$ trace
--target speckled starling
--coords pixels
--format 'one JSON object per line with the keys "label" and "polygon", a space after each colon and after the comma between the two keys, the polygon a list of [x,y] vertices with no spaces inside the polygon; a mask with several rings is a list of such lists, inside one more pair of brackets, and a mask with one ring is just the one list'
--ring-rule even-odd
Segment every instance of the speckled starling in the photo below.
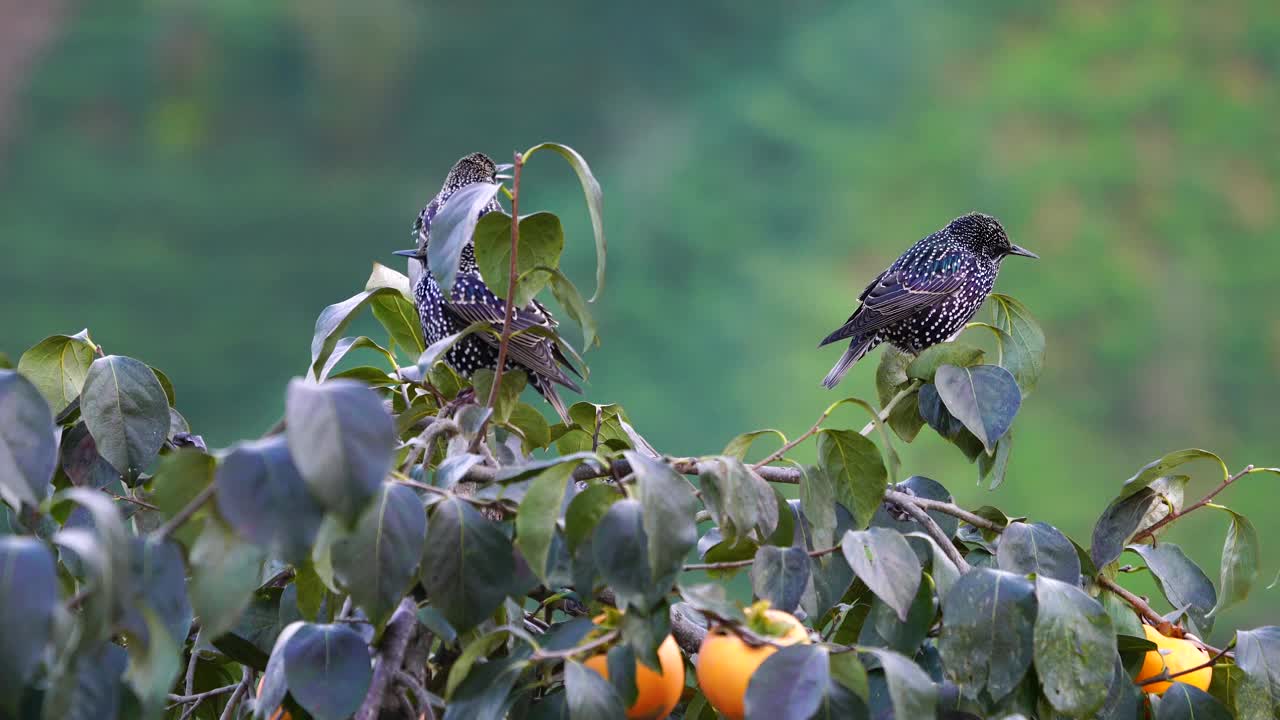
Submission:
{"label": "speckled starling", "polygon": [[[459,190],[474,183],[496,183],[499,167],[483,153],[474,153],[459,160],[450,171],[439,193],[424,207],[413,225],[418,248],[395,253],[410,258],[410,275],[414,297],[427,345],[432,344],[477,322],[487,322],[501,332],[507,303],[492,292],[481,275],[470,238],[463,249],[451,298],[446,299],[434,276],[425,266],[432,221],[451,196]],[[552,340],[542,335],[524,333],[510,336],[505,371],[519,368],[526,373],[532,386],[549,402],[564,421],[569,422],[566,408],[555,387],[557,383],[579,393],[582,389],[563,371],[562,366],[577,374],[575,369]],[[478,369],[496,369],[500,340],[489,333],[474,333],[461,339],[445,355],[445,362],[462,376],[469,377]],[[513,332],[537,326],[554,330],[558,324],[549,311],[536,299],[513,312]],[[480,211],[480,216],[501,209],[495,198]]]}
{"label": "speckled starling", "polygon": [[976,313],[992,289],[1003,259],[1011,254],[1037,258],[1035,254],[1010,242],[1004,229],[996,218],[980,213],[972,213],[952,220],[947,226],[917,242],[866,287],[859,297],[862,303],[843,325],[825,338],[818,347],[849,338],[850,346],[821,383],[829,389],[835,387],[852,365],[880,343],[886,342],[915,355],[934,344],[952,339]]}

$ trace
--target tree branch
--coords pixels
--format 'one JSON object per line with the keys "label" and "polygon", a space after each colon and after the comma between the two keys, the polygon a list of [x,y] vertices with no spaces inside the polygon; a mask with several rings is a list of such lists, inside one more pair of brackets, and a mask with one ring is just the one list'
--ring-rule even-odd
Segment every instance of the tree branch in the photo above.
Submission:
{"label": "tree branch", "polygon": [[360,708],[354,716],[355,720],[375,720],[379,715],[384,698],[391,689],[392,683],[402,666],[406,650],[417,624],[416,611],[417,607],[411,596],[402,600],[386,626],[376,656],[376,662],[370,687]]}
{"label": "tree branch", "polygon": [[[914,502],[895,500],[894,504],[900,506],[917,522],[922,525],[943,552],[954,563],[961,574],[968,572],[971,568],[964,557],[959,552],[951,540],[941,528],[926,511]],[[905,493],[890,490],[886,492],[886,496],[890,492],[908,497]]]}
{"label": "tree branch", "polygon": [[1155,532],[1197,509],[1206,505],[1218,494],[1235,481],[1252,471],[1255,467],[1250,463],[1237,473],[1228,477],[1199,501],[1179,512],[1171,512],[1163,518],[1135,535],[1133,541],[1149,537],[1154,537]]}
{"label": "tree branch", "polygon": [[243,677],[241,681],[235,688],[223,712],[220,716],[220,720],[231,720],[235,715],[235,709],[241,697],[243,697],[251,684],[253,673],[253,669],[249,667],[245,667],[243,671]]}
{"label": "tree branch", "polygon": [[[682,567],[684,571],[698,571],[731,569],[749,566],[754,563],[754,558],[750,559],[735,561],[727,561],[708,563],[700,563],[686,564]],[[817,550],[808,551],[809,557],[819,557],[839,551],[842,545],[838,544],[834,546]]]}

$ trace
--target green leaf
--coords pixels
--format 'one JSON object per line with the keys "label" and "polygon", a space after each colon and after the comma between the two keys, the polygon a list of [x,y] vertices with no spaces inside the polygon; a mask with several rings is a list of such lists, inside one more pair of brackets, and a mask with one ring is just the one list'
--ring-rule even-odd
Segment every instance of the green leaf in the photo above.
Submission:
{"label": "green leaf", "polygon": [[1023,304],[1008,295],[993,292],[989,297],[994,313],[994,324],[1008,335],[1011,341],[1000,342],[1000,364],[1014,374],[1024,396],[1034,390],[1043,368],[1045,349],[1045,336],[1038,323]]}
{"label": "green leaf", "polygon": [[1032,523],[1014,522],[1006,527],[1000,538],[996,557],[1000,569],[1022,575],[1034,574],[1053,578],[1074,585],[1079,584],[1081,572],[1080,560],[1071,541],[1057,529],[1043,522]]}
{"label": "green leaf", "polygon": [[275,709],[281,705],[288,691],[288,682],[285,675],[285,649],[291,639],[306,623],[298,621],[290,624],[281,631],[274,642],[258,691],[257,699],[254,705],[254,720],[266,720],[274,715]]}
{"label": "green leaf", "polygon": [[388,333],[394,347],[398,347],[411,357],[418,357],[425,348],[421,319],[413,302],[407,294],[379,292],[370,297],[370,308],[375,318]]}
{"label": "green leaf", "polygon": [[339,720],[350,717],[360,706],[368,690],[372,677],[368,649],[360,635],[345,625],[322,625],[298,623],[299,627],[290,635],[284,647],[284,672],[289,692],[298,703],[317,720]]}
{"label": "green leaf", "polygon": [[1180,547],[1172,543],[1162,542],[1157,546],[1132,545],[1128,548],[1142,557],[1165,597],[1174,608],[1184,609],[1196,627],[1197,633],[1207,637],[1212,630],[1213,618],[1209,615],[1217,603],[1217,594],[1211,581],[1199,567],[1183,553]]}
{"label": "green leaf", "polygon": [[801,511],[808,522],[808,533],[815,548],[831,547],[835,542],[837,490],[834,478],[820,467],[804,466],[799,468],[801,473],[800,490]]}
{"label": "green leaf", "polygon": [[757,542],[762,542],[771,536],[779,522],[779,507],[772,487],[738,459],[731,457],[706,458],[698,463],[699,481],[703,501],[726,541],[735,542],[739,539],[749,537]]}
{"label": "green leaf", "polygon": [[975,568],[962,576],[942,599],[943,627],[937,643],[946,677],[956,684],[965,697],[976,699],[985,688],[996,702],[1008,695],[1019,685],[1032,663],[1034,629],[1036,614],[1035,586],[1021,575],[985,568]]}
{"label": "green leaf", "polygon": [[895,610],[899,619],[905,622],[921,580],[921,566],[914,552],[904,537],[894,530],[874,527],[864,531],[850,531],[845,534],[842,541],[843,555],[855,573],[871,590],[878,597]]}
{"label": "green leaf", "polygon": [[559,269],[540,266],[531,272],[548,275],[553,295],[568,316],[583,330],[583,351],[585,352],[593,346],[599,344],[597,324],[576,286]]}
{"label": "green leaf", "polygon": [[77,528],[64,529],[54,536],[54,543],[71,548],[80,559],[95,567],[97,583],[93,604],[100,604],[101,611],[85,619],[86,624],[91,623],[92,637],[106,639],[112,624],[119,619],[127,604],[133,600],[130,536],[126,530],[122,516],[115,504],[102,492],[81,488],[73,488],[59,493],[55,500],[67,499],[83,507],[91,517],[92,532],[87,537],[88,545],[73,536]]}
{"label": "green leaf", "polygon": [[592,303],[598,299],[604,287],[607,247],[603,226],[602,211],[602,191],[584,158],[574,149],[558,143],[544,142],[529,149],[523,156],[526,163],[532,154],[543,149],[553,150],[562,156],[575,171],[582,186],[592,224],[597,254],[596,290],[591,299]]}
{"label": "green leaf", "polygon": [[450,699],[444,713],[444,720],[470,720],[474,718],[497,718],[502,716],[513,687],[529,663],[522,657],[506,657],[492,660],[476,667],[474,672],[470,673]]}
{"label": "green leaf", "polygon": [[756,551],[751,569],[752,591],[757,598],[769,600],[772,607],[787,612],[794,612],[800,603],[801,597],[810,579],[810,559],[804,549],[796,547],[781,548],[766,544]]}
{"label": "green leaf", "polygon": [[372,290],[384,287],[395,289],[407,298],[411,298],[413,293],[410,280],[406,275],[375,261],[372,265],[372,271],[366,282],[365,290]]}
{"label": "green leaf", "polygon": [[181,671],[182,647],[185,637],[178,639],[171,637],[158,615],[149,607],[142,607],[140,611],[147,628],[147,643],[134,642],[129,645],[129,665],[125,676],[137,697],[144,717],[160,717],[167,699],[168,691]]}
{"label": "green leaf", "polygon": [[52,413],[48,404],[31,382],[16,372],[9,370],[0,370],[0,498],[16,510],[24,504],[36,506],[49,494],[49,483],[58,461],[58,445]]}
{"label": "green leaf", "polygon": [[165,373],[154,367],[150,367],[151,371],[155,375],[163,390],[170,408],[175,404],[176,400],[175,390],[171,380]]}
{"label": "green leaf", "polygon": [[1100,517],[1093,529],[1090,556],[1095,566],[1101,568],[1117,559],[1123,552],[1125,546],[1137,531],[1144,518],[1157,501],[1156,493],[1149,488],[1143,487],[1133,494],[1112,501]]}
{"label": "green leaf", "polygon": [[599,522],[606,514],[612,505],[623,498],[615,487],[607,483],[591,485],[573,497],[565,513],[565,537],[568,550],[572,554],[594,532]]}
{"label": "green leaf", "polygon": [[619,642],[607,651],[606,662],[608,680],[614,689],[621,704],[627,707],[634,705],[638,697],[638,688],[636,683],[637,663],[635,650],[628,645]]}
{"label": "green leaf", "polygon": [[775,435],[783,446],[789,441],[781,431],[774,429],[762,429],[740,434],[728,442],[721,455],[733,457],[743,461],[747,453],[755,441],[766,435]]}
{"label": "green leaf", "polygon": [[483,517],[467,503],[457,497],[449,497],[434,505],[428,527],[426,548],[422,563],[422,581],[431,602],[458,632],[465,632],[490,616],[502,603],[515,572],[511,542],[499,526]]}
{"label": "green leaf", "polygon": [[582,462],[581,457],[552,466],[541,472],[531,483],[520,505],[515,522],[517,534],[516,545],[524,556],[534,574],[546,583],[548,570],[547,564],[552,542],[564,502],[565,491],[574,471]]}
{"label": "green leaf", "polygon": [[83,652],[73,660],[64,678],[68,685],[55,685],[45,697],[44,716],[47,720],[92,720],[118,717],[123,686],[122,680],[128,663],[127,650],[107,641],[90,650]]}
{"label": "green leaf", "polygon": [[1125,481],[1117,498],[1121,499],[1131,496],[1161,477],[1168,475],[1169,471],[1188,462],[1199,459],[1211,459],[1215,461],[1222,471],[1224,480],[1230,476],[1225,464],[1219,456],[1208,451],[1192,448],[1172,452],[1144,466],[1132,477]]}
{"label": "green leaf", "polygon": [[695,518],[698,504],[689,484],[666,463],[634,451],[627,451],[623,454],[636,476],[643,513],[643,526],[647,539],[647,553],[653,588],[662,594],[671,587],[682,570],[685,557],[696,546],[697,534]]}
{"label": "green leaf", "polygon": [[868,697],[869,693],[867,674],[865,667],[858,658],[856,653],[850,652],[829,654],[829,674],[832,680],[838,683],[864,700]]}
{"label": "green leaf", "polygon": [[353,600],[366,614],[376,627],[381,627],[389,618],[416,578],[423,553],[427,530],[425,511],[419,497],[405,485],[386,483],[360,519],[352,533],[336,541],[332,548],[332,563],[338,582],[349,591]]}
{"label": "green leaf", "polygon": [[[196,498],[215,479],[215,461],[213,457],[194,449],[183,449],[163,455],[150,482],[152,490],[150,501],[159,508],[161,516],[166,520],[170,519]],[[198,535],[199,522],[189,522],[175,530],[173,537],[181,542],[185,547],[190,548]],[[199,511],[195,517],[200,517]]]}
{"label": "green leaf", "polygon": [[1077,587],[1048,577],[1037,577],[1036,582],[1036,599],[1039,607],[1035,621],[1034,640],[1034,664],[1044,693],[1055,710],[1075,717],[1088,716],[1105,702],[1117,652],[1116,640],[1110,618],[1100,605]]}
{"label": "green leaf", "polygon": [[18,361],[17,370],[33,384],[47,401],[55,415],[60,413],[80,395],[89,368],[95,357],[95,346],[88,340],[86,331],[77,336],[55,335],[46,338],[25,352]]}
{"label": "green leaf", "polygon": [[626,714],[621,702],[612,684],[598,673],[575,660],[567,660],[564,665],[564,681],[570,720],[603,720],[607,718],[624,718]]}
{"label": "green leaf", "polygon": [[985,452],[982,442],[967,429],[962,422],[951,413],[943,402],[935,384],[924,384],[917,393],[918,411],[923,420],[942,437],[958,447],[971,462]]}
{"label": "green leaf", "polygon": [[1155,714],[1155,720],[1232,720],[1233,714],[1221,703],[1212,696],[1196,687],[1179,682],[1175,682],[1161,698]]}
{"label": "green leaf", "polygon": [[328,361],[343,334],[359,311],[376,298],[405,298],[399,289],[388,287],[380,287],[361,292],[343,301],[326,307],[317,318],[311,344],[311,361],[308,374],[313,377],[317,376]]}
{"label": "green leaf", "polygon": [[934,382],[936,373],[939,367],[944,364],[960,367],[969,367],[981,364],[984,354],[982,349],[958,342],[944,342],[928,347],[909,363],[906,370],[907,376],[928,383]]}
{"label": "green leaf", "polygon": [[234,446],[218,466],[215,477],[217,487],[216,500],[219,514],[243,538],[292,563],[300,563],[309,556],[323,517],[323,508],[313,496],[292,460],[285,436],[279,435]]}
{"label": "green leaf", "polygon": [[[501,379],[501,384],[494,406],[494,417],[496,421],[504,423],[508,421],[514,408],[519,401],[519,397],[527,382],[527,376],[522,370],[516,369],[505,370]],[[480,402],[486,402],[492,389],[495,371],[487,369],[479,369],[474,372],[471,379]]]}
{"label": "green leaf", "polygon": [[201,622],[202,633],[211,639],[216,638],[231,629],[252,600],[253,591],[258,585],[263,554],[258,548],[242,542],[216,522],[208,522],[191,551],[190,562],[192,573],[189,589],[192,607]]}
{"label": "green leaf", "polygon": [[[915,357],[890,345],[882,352],[876,375],[877,393],[881,406],[887,405],[895,395],[906,387],[910,381],[906,370]],[[916,391],[901,400],[890,413],[887,423],[904,442],[912,442],[924,424],[919,408]]]}
{"label": "green leaf", "polygon": [[1260,553],[1260,544],[1257,531],[1247,517],[1221,505],[1209,503],[1209,505],[1228,513],[1231,517],[1231,521],[1223,548],[1220,569],[1219,593],[1216,605],[1210,614],[1215,616],[1219,611],[1246,599],[1257,579]]}
{"label": "green leaf", "polygon": [[517,430],[523,439],[525,452],[531,452],[535,449],[547,448],[551,441],[550,428],[545,418],[539,410],[524,402],[517,402],[512,409],[507,424]]}
{"label": "green leaf", "polygon": [[1021,403],[1021,393],[1012,375],[1005,368],[989,365],[962,368],[952,365],[942,365],[937,369],[935,385],[940,398],[950,413],[981,441],[988,453],[993,452],[996,443],[1010,428]]}
{"label": "green leaf", "polygon": [[127,478],[137,477],[155,458],[167,437],[170,422],[168,400],[157,377],[147,365],[131,358],[113,355],[95,360],[89,368],[82,392],[81,403],[82,416],[95,441],[98,453]]}
{"label": "green leaf", "polygon": [[900,621],[895,612],[877,597],[871,596],[871,606],[863,623],[857,641],[859,645],[889,648],[905,654],[915,654],[933,626],[937,613],[934,582],[926,573],[922,579],[905,621]]}
{"label": "green leaf", "polygon": [[895,718],[934,718],[937,699],[937,690],[929,676],[908,658],[894,651],[874,648],[859,648],[859,651],[874,656],[883,670]]}
{"label": "green leaf", "polygon": [[324,506],[352,524],[378,490],[391,467],[393,451],[397,442],[393,421],[377,395],[367,387],[351,381],[332,381],[318,385],[294,378],[289,384],[286,401],[286,435],[291,456],[311,491]]}
{"label": "green leaf", "polygon": [[[363,348],[374,350],[379,353],[391,363],[392,357],[389,351],[367,337],[360,336],[358,337],[343,337],[335,345],[332,352],[325,361],[323,366],[318,372],[318,378],[322,381],[329,378],[334,368],[352,351]],[[380,371],[385,377],[386,371]]]}
{"label": "green leaf", "polygon": [[131,571],[131,585],[135,593],[125,608],[125,614],[120,623],[120,628],[130,645],[151,645],[157,641],[149,637],[151,622],[143,616],[142,610],[153,611],[162,629],[168,634],[171,642],[179,646],[185,643],[192,623],[192,611],[186,588],[186,571],[181,550],[176,543],[152,537],[148,538],[131,537],[130,549]]}
{"label": "green leaf", "polygon": [[984,453],[979,455],[977,461],[979,472],[979,485],[990,475],[989,490],[994,490],[1003,484],[1006,477],[1014,434],[1012,428],[997,442],[994,456]]}
{"label": "green leaf", "polygon": [[[1280,712],[1280,627],[1274,625],[1236,632],[1235,664],[1244,672],[1245,682],[1236,690],[1236,704],[1243,718],[1266,718],[1268,710],[1273,717]],[[1253,714],[1243,712],[1247,705]]]}
{"label": "green leaf", "polygon": [[655,587],[651,575],[647,535],[644,525],[643,509],[638,500],[624,499],[613,503],[596,527],[589,545],[596,568],[607,584],[614,590],[619,606],[634,608],[644,612],[656,604],[666,591],[666,587]]}
{"label": "green leaf", "polygon": [[453,289],[463,249],[473,238],[481,212],[494,199],[502,185],[498,183],[483,183],[477,182],[465,186],[454,192],[437,213],[431,223],[431,241],[427,247],[427,265],[447,297]]}
{"label": "green leaf", "polygon": [[52,554],[44,544],[33,538],[14,536],[0,537],[0,626],[5,630],[0,635],[0,702],[15,711],[23,689],[40,665],[50,640],[54,610],[58,600],[55,562]]}
{"label": "green leaf", "polygon": [[856,527],[865,529],[879,506],[888,482],[888,474],[878,448],[870,440],[851,430],[822,429],[818,434],[817,446],[820,466],[833,483],[836,501],[845,506],[854,518]]}
{"label": "green leaf", "polygon": [[[535,267],[558,268],[564,244],[564,235],[560,220],[556,215],[546,212],[538,212],[521,218],[519,224],[519,238],[516,273],[519,279],[516,292],[516,303],[519,308],[527,305],[545,285],[549,275],[544,272],[530,273]],[[504,299],[510,270],[511,217],[504,212],[490,212],[479,220],[474,237],[476,257],[482,277],[490,279],[490,285],[497,296]]]}
{"label": "green leaf", "polygon": [[828,652],[822,645],[799,644],[782,648],[767,657],[750,677],[745,696],[745,717],[749,720],[807,720],[818,710],[830,682]]}

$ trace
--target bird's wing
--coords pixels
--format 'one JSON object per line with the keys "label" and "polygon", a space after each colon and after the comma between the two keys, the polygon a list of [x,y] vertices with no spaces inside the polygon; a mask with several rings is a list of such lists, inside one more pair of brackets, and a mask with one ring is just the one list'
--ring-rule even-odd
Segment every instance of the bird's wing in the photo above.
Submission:
{"label": "bird's wing", "polygon": [[[540,374],[577,392],[582,389],[562,371],[561,362],[577,373],[550,339],[533,333],[513,334],[530,328],[539,327],[553,329],[558,325],[544,306],[535,302],[523,308],[516,308],[512,315],[512,334],[508,346],[508,357],[531,371]],[[445,308],[462,320],[464,325],[486,321],[501,332],[505,318],[506,303],[493,294],[478,275],[462,274],[457,277],[451,300],[445,303]],[[487,333],[482,333],[478,336],[490,344],[499,345],[499,339]]]}
{"label": "bird's wing", "polygon": [[891,268],[880,275],[861,295],[862,304],[843,325],[824,340],[821,345],[879,330],[911,315],[920,309],[935,303],[962,288],[970,275],[970,268],[962,254],[952,253],[943,256],[924,268]]}

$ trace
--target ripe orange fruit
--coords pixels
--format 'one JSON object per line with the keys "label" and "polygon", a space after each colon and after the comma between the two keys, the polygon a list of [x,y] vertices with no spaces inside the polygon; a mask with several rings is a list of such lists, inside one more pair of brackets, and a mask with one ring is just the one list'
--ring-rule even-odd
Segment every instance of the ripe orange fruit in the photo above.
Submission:
{"label": "ripe orange fruit", "polygon": [[[277,708],[270,717],[269,720],[292,720],[292,717],[290,713],[282,708]],[[257,695],[261,695],[262,690],[265,679],[265,673],[260,679],[257,688]]]}
{"label": "ripe orange fruit", "polygon": [[[738,635],[723,625],[709,630],[700,647],[696,672],[699,685],[712,706],[730,720],[743,720],[745,695],[751,675],[778,648],[773,645],[750,646]],[[770,638],[780,646],[811,643],[807,630],[797,618],[783,611],[768,608],[766,603],[760,603],[747,610],[748,629],[757,634]]]}
{"label": "ripe orange fruit", "polygon": [[1207,652],[1188,640],[1163,636],[1154,626],[1143,625],[1146,638],[1158,646],[1156,650],[1148,652],[1144,658],[1142,667],[1135,681],[1144,692],[1160,695],[1164,694],[1174,682],[1181,682],[1207,691],[1212,677],[1212,667],[1207,667],[1174,677],[1172,681],[1161,681],[1143,685],[1144,680],[1158,676],[1166,667],[1170,676],[1187,669],[1199,666],[1209,661],[1210,657]]}
{"label": "ripe orange fruit", "polygon": [[[630,720],[663,720],[670,714],[680,699],[685,679],[684,665],[680,651],[673,637],[669,634],[658,649],[661,672],[657,672],[638,660],[636,662],[635,678],[638,692],[636,700],[627,710],[626,717]],[[608,680],[607,655],[602,653],[589,658],[584,664]]]}

